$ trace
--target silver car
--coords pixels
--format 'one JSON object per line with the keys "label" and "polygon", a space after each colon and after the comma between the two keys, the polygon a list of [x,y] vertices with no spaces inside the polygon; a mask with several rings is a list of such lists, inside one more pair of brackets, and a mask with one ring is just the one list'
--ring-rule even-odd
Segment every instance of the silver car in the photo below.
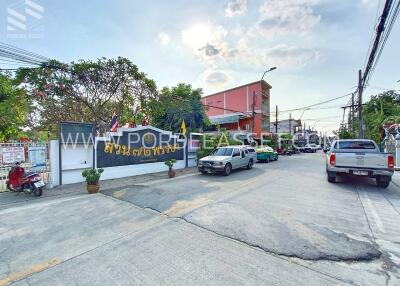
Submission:
{"label": "silver car", "polygon": [[251,169],[256,161],[256,152],[254,148],[247,146],[227,146],[218,148],[211,154],[199,160],[198,165],[198,169],[201,173],[205,174],[210,173],[221,173],[227,176],[229,176],[232,170],[241,168],[246,167],[247,169]]}

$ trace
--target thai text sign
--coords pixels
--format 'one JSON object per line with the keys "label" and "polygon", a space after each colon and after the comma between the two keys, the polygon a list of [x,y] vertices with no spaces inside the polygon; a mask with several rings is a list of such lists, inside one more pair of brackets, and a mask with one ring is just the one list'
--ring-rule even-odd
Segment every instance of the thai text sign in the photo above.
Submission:
{"label": "thai text sign", "polygon": [[25,160],[25,156],[24,147],[4,147],[6,148],[2,148],[2,158],[3,164],[8,164],[18,162],[24,162]]}
{"label": "thai text sign", "polygon": [[122,131],[120,134],[112,136],[108,140],[102,141],[98,140],[96,149],[97,157],[97,166],[98,168],[130,165],[157,162],[163,162],[170,159],[183,160],[184,156],[184,150],[182,142],[179,142],[177,137],[168,132],[163,132],[150,127],[148,128],[131,131]]}
{"label": "thai text sign", "polygon": [[28,148],[29,156],[29,160],[32,165],[32,167],[36,167],[45,166],[46,164],[46,147],[44,146],[32,146]]}

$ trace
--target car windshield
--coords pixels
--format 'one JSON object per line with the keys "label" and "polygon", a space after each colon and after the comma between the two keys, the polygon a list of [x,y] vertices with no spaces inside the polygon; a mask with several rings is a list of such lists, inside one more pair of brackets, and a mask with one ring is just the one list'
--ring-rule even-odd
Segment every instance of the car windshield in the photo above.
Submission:
{"label": "car windshield", "polygon": [[369,141],[340,141],[335,144],[335,149],[375,149],[375,146],[373,142]]}
{"label": "car windshield", "polygon": [[213,154],[213,155],[220,156],[231,156],[233,151],[233,149],[231,148],[220,148],[216,150],[215,150]]}

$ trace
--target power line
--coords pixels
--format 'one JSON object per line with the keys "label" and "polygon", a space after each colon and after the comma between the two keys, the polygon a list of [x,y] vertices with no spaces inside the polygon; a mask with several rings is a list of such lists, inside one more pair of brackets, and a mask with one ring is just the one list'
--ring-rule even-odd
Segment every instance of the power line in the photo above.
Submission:
{"label": "power line", "polygon": [[320,102],[307,106],[306,106],[299,108],[284,110],[283,110],[279,112],[290,112],[302,110],[321,105],[344,98],[349,96],[353,94],[351,93],[350,93],[337,97],[327,100]]}
{"label": "power line", "polygon": [[[397,1],[397,4],[394,10],[392,10],[393,0],[386,0],[385,4],[376,29],[376,33],[371,51],[370,51],[367,63],[364,72],[362,76],[361,84],[363,88],[367,85],[370,78],[381,56],[381,55],[396,19],[399,11],[400,1]],[[388,27],[386,27],[388,17],[390,18]]]}

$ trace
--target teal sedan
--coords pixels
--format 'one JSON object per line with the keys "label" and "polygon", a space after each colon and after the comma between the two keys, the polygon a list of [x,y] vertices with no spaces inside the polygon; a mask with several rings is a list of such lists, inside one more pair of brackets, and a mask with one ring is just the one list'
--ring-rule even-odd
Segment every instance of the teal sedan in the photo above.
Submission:
{"label": "teal sedan", "polygon": [[274,151],[271,147],[265,146],[267,147],[260,147],[256,149],[257,156],[257,160],[261,162],[265,162],[267,163],[271,161],[277,161],[278,159],[278,153]]}

